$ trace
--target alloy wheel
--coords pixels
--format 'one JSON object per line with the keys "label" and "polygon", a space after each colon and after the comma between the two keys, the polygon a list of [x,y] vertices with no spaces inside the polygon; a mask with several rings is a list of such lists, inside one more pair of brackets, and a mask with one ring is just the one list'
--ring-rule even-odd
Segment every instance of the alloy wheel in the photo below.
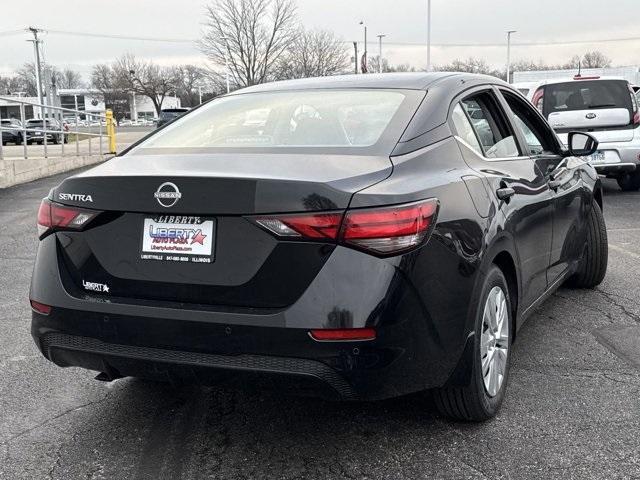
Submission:
{"label": "alloy wheel", "polygon": [[501,287],[496,286],[491,289],[487,297],[484,309],[480,347],[480,351],[483,381],[487,394],[491,397],[497,396],[505,377],[509,344],[509,323],[508,306],[504,292]]}

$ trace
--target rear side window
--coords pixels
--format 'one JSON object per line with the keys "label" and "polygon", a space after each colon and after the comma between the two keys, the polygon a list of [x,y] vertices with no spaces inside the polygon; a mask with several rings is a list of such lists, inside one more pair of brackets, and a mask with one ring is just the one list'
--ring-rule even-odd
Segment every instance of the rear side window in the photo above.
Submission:
{"label": "rear side window", "polygon": [[623,80],[585,80],[546,85],[544,94],[543,111],[546,118],[550,113],[585,110],[617,108],[625,108],[633,112],[632,102],[628,83]]}
{"label": "rear side window", "polygon": [[460,104],[456,104],[452,112],[452,119],[458,136],[479,154],[482,155],[483,153],[482,149],[471,124]]}
{"label": "rear side window", "polygon": [[520,154],[514,135],[505,119],[504,115],[495,98],[491,92],[483,92],[467,98],[461,101],[461,106],[466,113],[471,123],[482,148],[485,157],[490,158],[499,158],[518,157]]}

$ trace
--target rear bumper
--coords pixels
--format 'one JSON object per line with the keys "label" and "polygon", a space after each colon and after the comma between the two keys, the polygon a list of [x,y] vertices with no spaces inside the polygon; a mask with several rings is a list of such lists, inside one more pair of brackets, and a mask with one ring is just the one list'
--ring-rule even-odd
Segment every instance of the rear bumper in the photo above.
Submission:
{"label": "rear bumper", "polygon": [[611,164],[598,164],[594,166],[597,172],[602,175],[614,175],[624,173],[632,172],[636,170],[637,166],[635,163],[613,163]]}
{"label": "rear bumper", "polygon": [[[117,298],[74,297],[64,289],[57,266],[54,237],[42,240],[38,251],[30,295],[33,300],[53,307],[50,315],[32,314],[32,336],[45,357],[62,367],[77,366],[122,376],[135,376],[167,379],[181,377],[200,383],[217,383],[219,378],[255,377],[275,379],[293,385],[296,392],[311,390],[314,395],[330,398],[376,400],[445,385],[454,373],[464,352],[470,330],[467,313],[476,276],[460,269],[460,259],[438,241],[429,241],[429,247],[400,258],[383,260],[339,246],[301,297],[286,309],[206,308],[197,305],[168,308],[155,302],[119,303]],[[376,328],[376,339],[367,341],[318,342],[309,337],[309,330],[319,328],[360,328],[366,326]],[[420,275],[420,289],[409,272],[404,272],[399,264],[420,264],[420,271],[444,271],[441,275]]]}
{"label": "rear bumper", "polygon": [[247,378],[257,374],[280,383],[284,388],[293,387],[300,392],[307,393],[331,399],[357,399],[358,395],[338,372],[319,361],[305,359],[258,355],[222,355],[106,343],[96,339],[57,333],[47,333],[41,337],[39,343],[45,357],[62,367],[71,366],[80,366],[94,371],[106,372],[113,377],[132,375],[172,381],[188,381],[206,384],[217,383],[230,375]]}
{"label": "rear bumper", "polygon": [[253,385],[257,380],[275,384],[277,388],[300,394],[340,400],[375,400],[388,398],[443,385],[451,375],[458,360],[450,355],[458,349],[453,345],[448,353],[439,348],[428,348],[433,341],[419,324],[413,321],[377,329],[377,339],[370,341],[318,342],[313,340],[305,329],[282,329],[217,325],[193,325],[178,321],[159,323],[151,335],[144,335],[152,322],[141,318],[107,316],[56,309],[48,316],[33,312],[32,335],[39,349],[46,358],[61,367],[80,367],[98,372],[105,372],[113,378],[128,376],[211,385],[233,380],[241,386]]}
{"label": "rear bumper", "polygon": [[640,140],[636,140],[634,136],[634,140],[627,142],[604,142],[599,144],[598,150],[605,152],[612,152],[615,154],[608,158],[615,158],[620,161],[613,161],[602,164],[592,164],[600,174],[619,174],[634,171],[640,163]]}

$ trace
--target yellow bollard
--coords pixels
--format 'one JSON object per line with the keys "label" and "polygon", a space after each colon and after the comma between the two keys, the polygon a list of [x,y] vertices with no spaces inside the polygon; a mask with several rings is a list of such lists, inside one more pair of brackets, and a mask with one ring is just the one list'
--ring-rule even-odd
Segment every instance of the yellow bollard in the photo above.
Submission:
{"label": "yellow bollard", "polygon": [[115,125],[113,117],[113,113],[111,109],[106,109],[106,132],[108,137],[108,141],[109,153],[116,154],[116,142]]}

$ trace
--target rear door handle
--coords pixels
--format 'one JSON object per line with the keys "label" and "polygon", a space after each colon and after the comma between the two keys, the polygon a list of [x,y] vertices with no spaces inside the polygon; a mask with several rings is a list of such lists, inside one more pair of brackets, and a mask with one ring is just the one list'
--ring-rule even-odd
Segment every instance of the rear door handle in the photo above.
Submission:
{"label": "rear door handle", "polygon": [[502,200],[506,200],[510,198],[515,195],[515,191],[513,188],[509,187],[505,187],[498,189],[496,192],[498,199]]}

